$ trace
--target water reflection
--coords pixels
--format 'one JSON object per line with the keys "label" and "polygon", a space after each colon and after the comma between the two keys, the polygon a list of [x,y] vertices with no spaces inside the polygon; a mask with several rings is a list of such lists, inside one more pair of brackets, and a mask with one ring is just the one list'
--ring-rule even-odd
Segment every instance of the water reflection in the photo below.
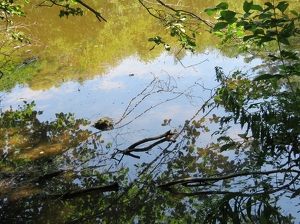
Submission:
{"label": "water reflection", "polygon": [[[176,179],[202,175],[207,176],[229,172],[237,172],[248,163],[242,159],[231,161],[229,157],[218,153],[219,146],[214,144],[205,145],[212,141],[210,133],[206,133],[206,128],[217,129],[218,125],[202,119],[203,111],[194,119],[200,122],[192,123],[180,132],[186,120],[191,119],[210,95],[215,83],[213,76],[215,65],[224,66],[229,70],[234,68],[244,60],[240,58],[231,61],[232,66],[217,54],[194,57],[188,56],[182,60],[185,68],[172,57],[165,54],[151,63],[138,62],[132,58],[128,58],[116,68],[110,70],[108,75],[85,81],[80,84],[76,82],[63,82],[60,88],[36,92],[24,87],[18,87],[6,96],[6,110],[11,105],[13,109],[23,100],[35,100],[38,109],[45,111],[36,119],[36,111],[27,124],[28,130],[19,130],[19,136],[23,136],[27,132],[32,138],[24,138],[22,145],[5,144],[12,149],[11,154],[4,154],[4,161],[11,164],[11,171],[1,171],[5,173],[13,172],[4,178],[3,187],[15,186],[16,191],[8,192],[1,205],[4,212],[0,219],[13,223],[23,220],[37,222],[52,221],[95,223],[99,222],[118,223],[132,222],[136,220],[148,222],[160,220],[192,220],[207,213],[210,207],[201,207],[207,196],[190,198],[188,203],[184,205],[184,194],[195,195],[199,189],[203,191],[211,189],[211,185],[192,188],[181,185],[175,191],[183,193],[162,192],[157,186]],[[134,152],[142,158],[138,159],[122,153],[115,153],[124,150],[134,143],[166,132],[168,129],[181,134],[175,143],[162,142],[147,152]],[[111,116],[116,124],[115,129],[101,133],[89,125],[103,116]],[[104,187],[118,182],[121,191],[105,192],[97,191],[88,193],[82,192],[78,198],[63,198],[71,191]],[[17,136],[14,131],[17,126],[9,126],[8,138],[14,140]],[[187,215],[182,206],[197,213]],[[13,163],[18,155],[22,155],[19,163]],[[38,139],[42,147],[31,144]],[[227,188],[226,182],[215,187]],[[24,114],[29,111],[25,107]],[[76,117],[68,113],[73,112]],[[19,215],[15,216],[16,209]],[[28,164],[26,159],[31,159]]]}
{"label": "water reflection", "polygon": [[[238,190],[234,185],[240,182],[245,183],[247,179],[239,179],[231,182],[226,180],[192,188],[193,182],[186,182],[172,190],[162,191],[157,187],[177,179],[218,175],[226,175],[240,172],[243,168],[251,165],[246,151],[234,156],[234,152],[219,154],[220,145],[212,143],[211,133],[218,129],[217,121],[222,109],[213,111],[218,115],[208,114],[199,109],[209,99],[216,84],[214,78],[215,66],[224,67],[226,74],[240,66],[247,71],[242,58],[229,59],[222,57],[220,51],[211,51],[209,55],[200,49],[196,55],[184,54],[176,57],[159,51],[148,51],[149,47],[145,40],[139,47],[131,44],[153,35],[152,19],[146,20],[145,14],[139,14],[139,19],[129,27],[128,17],[122,17],[122,22],[117,24],[111,23],[100,25],[100,29],[106,29],[104,33],[92,27],[91,21],[68,20],[64,25],[54,27],[48,22],[54,16],[49,13],[44,18],[42,27],[54,31],[52,34],[41,33],[40,37],[49,45],[44,51],[32,51],[32,57],[38,53],[41,57],[36,62],[21,68],[18,74],[27,78],[5,95],[3,106],[7,112],[6,123],[1,123],[1,145],[3,149],[2,161],[5,166],[1,167],[1,223],[36,222],[124,223],[137,222],[153,223],[158,222],[177,222],[181,220],[188,223],[196,222],[220,206],[217,199],[222,198],[217,194],[202,196],[201,192],[213,189],[224,192],[228,190],[234,191]],[[131,145],[141,140],[162,134],[169,130],[178,134],[175,143],[164,141],[145,152],[136,152],[140,159],[129,156],[123,152]],[[90,124],[104,116],[112,117],[116,125],[114,130],[101,132],[93,128]],[[28,102],[35,101],[36,107],[25,107],[15,111],[25,98]],[[243,204],[243,194],[231,195],[233,201]],[[136,15],[136,5],[124,8]],[[105,192],[99,190],[112,184],[114,188]],[[55,39],[56,32],[69,34]],[[36,20],[40,16],[33,13],[30,19]],[[110,3],[111,8],[118,7],[117,3]],[[142,37],[134,34],[142,31]],[[125,9],[119,8],[120,16]],[[73,31],[75,26],[77,31],[81,29],[85,32]],[[245,193],[248,197],[252,188]],[[43,110],[40,116],[36,110]],[[196,197],[185,198],[188,194]],[[148,141],[141,147],[147,147]],[[230,205],[225,205],[229,212]],[[121,33],[116,39],[116,33]],[[75,193],[74,197],[67,197]]]}

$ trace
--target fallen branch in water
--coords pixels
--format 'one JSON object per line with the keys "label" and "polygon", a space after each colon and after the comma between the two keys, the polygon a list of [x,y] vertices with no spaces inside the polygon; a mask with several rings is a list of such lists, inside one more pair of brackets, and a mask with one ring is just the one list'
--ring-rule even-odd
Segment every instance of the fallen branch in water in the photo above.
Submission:
{"label": "fallen branch in water", "polygon": [[[254,172],[242,172],[228,175],[224,176],[215,177],[201,178],[185,178],[172,181],[166,184],[160,185],[157,187],[164,188],[169,187],[178,184],[182,184],[182,185],[186,184],[195,183],[199,183],[199,185],[193,185],[196,186],[200,186],[200,183],[204,183],[215,182],[222,180],[231,179],[237,177],[249,176],[254,175],[267,175],[279,173],[295,173],[299,175],[300,175],[300,171],[299,170],[289,169],[282,169],[280,170],[258,171]],[[206,184],[202,185],[203,186]]]}
{"label": "fallen branch in water", "polygon": [[[154,137],[148,138],[143,139],[129,146],[127,149],[123,150],[118,150],[114,155],[118,153],[122,153],[123,155],[121,159],[119,160],[121,161],[124,155],[128,155],[132,157],[140,159],[140,156],[138,156],[131,153],[134,152],[144,152],[148,151],[153,148],[153,147],[166,141],[173,142],[175,142],[175,140],[171,138],[176,134],[174,133],[172,133],[171,130],[168,131],[160,135]],[[159,140],[153,143],[148,146],[141,148],[135,148],[138,146],[145,143],[150,141],[154,141],[155,140]]]}
{"label": "fallen branch in water", "polygon": [[175,195],[180,196],[193,196],[198,195],[221,194],[236,194],[242,196],[252,196],[253,193],[242,192],[236,191],[229,191],[207,190],[195,192],[191,193],[179,192],[170,187],[174,185],[180,184],[186,187],[193,187],[213,185],[212,183],[222,180],[231,179],[237,177],[259,175],[268,175],[282,173],[295,173],[296,175],[291,181],[286,184],[279,186],[281,187],[274,188],[267,192],[264,188],[262,191],[256,191],[256,195],[266,194],[271,194],[287,188],[294,183],[298,179],[300,175],[300,171],[293,169],[282,169],[280,170],[259,171],[253,172],[244,172],[223,176],[218,177],[200,178],[186,178],[180,179],[164,184],[157,186],[163,190],[163,191],[167,191]]}

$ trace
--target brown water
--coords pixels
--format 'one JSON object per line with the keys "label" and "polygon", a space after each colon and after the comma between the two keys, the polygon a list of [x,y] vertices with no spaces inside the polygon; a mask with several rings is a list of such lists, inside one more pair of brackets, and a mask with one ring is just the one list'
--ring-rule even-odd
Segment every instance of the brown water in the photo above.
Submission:
{"label": "brown water", "polygon": [[[146,12],[137,1],[132,2],[118,1],[103,2],[91,1],[91,5],[101,12],[108,22],[100,22],[89,12],[83,17],[58,18],[58,8],[36,8],[28,4],[29,11],[26,19],[21,21],[28,24],[32,36],[36,38],[29,51],[16,62],[21,64],[24,60],[39,56],[38,60],[16,71],[18,84],[5,80],[10,92],[6,92],[2,102],[4,109],[17,109],[24,99],[28,102],[35,101],[36,106],[32,109],[24,108],[22,113],[14,113],[14,122],[5,124],[1,145],[4,150],[1,169],[1,223],[178,223],[180,219],[184,223],[196,222],[210,211],[210,202],[215,196],[199,196],[186,198],[181,195],[162,191],[156,186],[176,179],[188,177],[202,177],[238,169],[242,155],[235,160],[234,152],[219,153],[211,133],[218,129],[218,125],[208,119],[213,117],[213,113],[222,114],[222,109],[216,110],[207,115],[201,111],[197,114],[198,110],[211,95],[211,90],[216,87],[214,66],[224,67],[225,72],[229,72],[238,67],[246,69],[259,62],[254,60],[252,65],[245,65],[242,57],[228,58],[222,55],[235,56],[236,52],[229,49],[220,51],[214,48],[216,41],[210,34],[204,32],[200,37],[201,44],[194,55],[187,53],[176,55],[180,48],[176,44],[176,39],[168,39],[168,34],[153,17]],[[187,120],[195,120],[195,126],[191,125],[176,138],[176,143],[164,142],[145,152],[133,152],[139,159],[118,152],[126,149],[135,142],[162,134],[169,130],[179,133]],[[111,117],[116,126],[113,130],[101,132],[91,126],[97,120],[105,116]],[[153,45],[147,39],[158,35],[167,38],[169,44],[174,47],[167,54],[160,45],[149,51]],[[115,183],[119,184],[119,191],[112,187],[104,193],[99,189],[70,196],[70,191],[106,186]],[[187,10],[202,11],[195,1],[180,2]],[[195,189],[179,187],[178,191],[182,190],[186,193],[209,190],[211,185]],[[207,1],[200,6],[204,8],[216,5],[216,1]],[[238,128],[230,133],[234,137],[239,132]],[[32,110],[43,111],[40,115],[35,114]],[[147,143],[137,147],[142,148],[151,143]],[[226,187],[219,184],[218,189]]]}

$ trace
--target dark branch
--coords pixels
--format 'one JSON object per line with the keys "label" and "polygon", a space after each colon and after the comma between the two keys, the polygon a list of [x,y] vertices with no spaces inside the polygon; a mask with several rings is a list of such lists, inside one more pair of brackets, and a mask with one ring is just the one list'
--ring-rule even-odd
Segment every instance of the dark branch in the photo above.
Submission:
{"label": "dark branch", "polygon": [[68,192],[63,194],[50,195],[46,196],[49,198],[56,199],[56,198],[65,199],[76,197],[80,197],[84,195],[88,195],[94,193],[102,192],[117,191],[119,190],[119,186],[118,183],[112,183],[114,184],[104,186],[100,186],[92,187],[84,189],[72,190]]}
{"label": "dark branch", "polygon": [[[171,130],[168,131],[160,135],[154,137],[148,138],[143,139],[135,143],[130,146],[125,150],[118,150],[116,154],[119,153],[121,153],[125,155],[128,155],[135,158],[140,158],[140,156],[138,156],[131,153],[134,152],[144,152],[148,151],[153,148],[153,147],[166,141],[173,142],[175,142],[175,140],[171,138],[176,134],[174,133],[172,133]],[[159,140],[155,142],[146,147],[140,148],[136,148],[137,146],[145,143],[150,141],[154,141],[155,140]]]}
{"label": "dark branch", "polygon": [[[78,0],[76,1],[84,7],[91,11],[91,12],[95,14],[96,18],[101,22],[101,19],[106,22],[108,21],[104,18],[103,18],[101,14],[91,7],[82,1],[80,0]],[[57,3],[57,1],[55,0],[47,0],[49,1],[45,0],[47,1],[44,1],[37,5],[37,6],[41,6],[52,7],[54,5],[59,6],[65,8],[67,8],[67,6]],[[45,4],[47,2],[48,2],[48,1],[52,3],[53,4],[49,5]]]}
{"label": "dark branch", "polygon": [[80,0],[77,0],[77,2],[83,6],[88,9],[95,14],[96,18],[101,22],[101,19],[105,21],[106,22],[108,21],[102,17],[100,13],[95,10]]}
{"label": "dark branch", "polygon": [[195,183],[214,182],[222,180],[229,179],[237,177],[253,175],[269,175],[275,173],[284,173],[291,172],[298,173],[298,175],[300,175],[300,171],[298,170],[287,169],[284,169],[280,170],[276,170],[264,171],[252,172],[238,173],[225,176],[216,177],[208,178],[185,178],[173,181],[170,182],[166,184],[160,185],[157,187],[163,188],[167,188],[174,185],[179,184],[189,184],[193,182]]}

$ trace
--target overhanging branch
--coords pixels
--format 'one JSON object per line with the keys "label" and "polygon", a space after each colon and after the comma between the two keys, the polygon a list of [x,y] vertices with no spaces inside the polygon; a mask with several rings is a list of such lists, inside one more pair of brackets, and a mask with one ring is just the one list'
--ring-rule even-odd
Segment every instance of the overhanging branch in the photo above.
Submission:
{"label": "overhanging branch", "polygon": [[106,22],[107,22],[107,20],[103,18],[99,12],[95,10],[91,7],[80,0],[77,0],[77,2],[83,6],[88,9],[95,14],[96,17],[101,23],[101,19]]}

